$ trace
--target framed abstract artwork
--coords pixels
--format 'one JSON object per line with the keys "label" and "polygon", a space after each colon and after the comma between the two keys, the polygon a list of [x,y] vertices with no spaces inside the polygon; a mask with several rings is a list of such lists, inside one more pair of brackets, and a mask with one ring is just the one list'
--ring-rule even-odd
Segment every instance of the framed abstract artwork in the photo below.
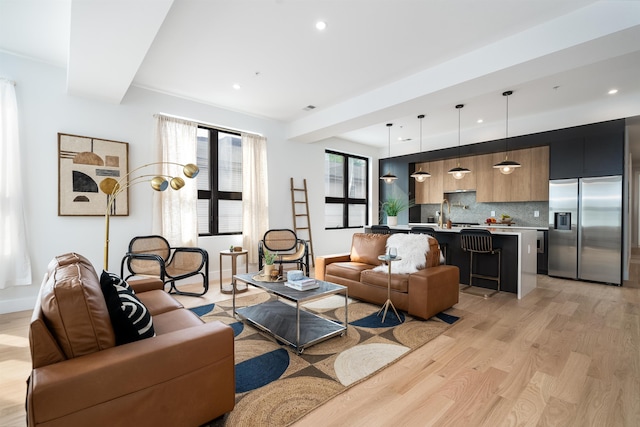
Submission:
{"label": "framed abstract artwork", "polygon": [[[113,188],[106,184],[125,178],[128,172],[128,143],[113,141],[90,137],[58,133],[58,216],[103,216],[106,212],[108,196],[104,189]],[[125,216],[129,214],[129,200],[128,189],[124,189],[112,205],[110,215],[118,215]]]}

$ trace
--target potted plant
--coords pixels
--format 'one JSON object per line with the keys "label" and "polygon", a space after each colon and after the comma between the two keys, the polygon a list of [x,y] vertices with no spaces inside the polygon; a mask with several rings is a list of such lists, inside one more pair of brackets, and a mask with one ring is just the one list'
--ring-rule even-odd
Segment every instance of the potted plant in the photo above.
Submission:
{"label": "potted plant", "polygon": [[265,265],[263,270],[263,274],[267,276],[270,276],[275,267],[274,268],[274,263],[277,256],[277,252],[272,252],[265,248],[264,247],[263,252]]}
{"label": "potted plant", "polygon": [[403,200],[396,198],[389,198],[382,204],[382,208],[385,213],[387,217],[387,225],[392,226],[397,225],[397,217],[399,213],[407,209],[408,205]]}

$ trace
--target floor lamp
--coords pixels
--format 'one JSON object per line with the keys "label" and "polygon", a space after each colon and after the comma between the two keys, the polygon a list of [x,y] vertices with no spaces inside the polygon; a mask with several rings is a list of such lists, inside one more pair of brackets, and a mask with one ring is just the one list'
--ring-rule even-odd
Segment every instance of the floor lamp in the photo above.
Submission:
{"label": "floor lamp", "polygon": [[195,178],[199,172],[199,168],[194,164],[183,164],[171,162],[156,162],[143,165],[136,168],[117,181],[112,178],[104,179],[100,184],[101,191],[108,195],[105,213],[105,234],[104,257],[104,271],[108,271],[109,243],[109,230],[111,211],[117,196],[125,190],[138,183],[145,182],[150,182],[151,187],[156,191],[165,191],[169,186],[174,190],[179,190],[185,185],[185,181],[179,176],[144,174],[131,178],[133,174],[153,165],[175,165],[183,167],[182,173],[188,178]]}

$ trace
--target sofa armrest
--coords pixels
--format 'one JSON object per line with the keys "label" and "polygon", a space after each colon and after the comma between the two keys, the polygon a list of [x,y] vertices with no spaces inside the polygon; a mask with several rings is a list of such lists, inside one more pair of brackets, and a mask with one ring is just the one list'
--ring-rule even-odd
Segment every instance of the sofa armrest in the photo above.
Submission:
{"label": "sofa armrest", "polygon": [[350,262],[350,254],[336,254],[321,256],[316,257],[315,264],[315,278],[318,280],[325,280],[326,266],[332,263],[337,262]]}
{"label": "sofa armrest", "polygon": [[442,311],[447,309],[458,303],[459,299],[459,267],[451,265],[441,265],[434,267],[428,267],[410,275],[408,283],[408,292],[410,296],[409,303],[409,313],[420,317],[424,319],[427,319]]}
{"label": "sofa armrest", "polygon": [[143,279],[134,279],[127,282],[134,291],[136,293],[140,293],[149,291],[154,290],[164,290],[164,285],[163,281],[158,278],[145,278]]}
{"label": "sofa armrest", "polygon": [[28,400],[29,420],[37,413],[36,423],[54,419],[78,412],[105,402],[109,402],[122,398],[126,399],[137,393],[149,393],[153,388],[185,375],[209,368],[213,365],[226,365],[230,376],[233,376],[234,356],[234,336],[232,328],[221,322],[215,321],[112,348],[32,370]]}

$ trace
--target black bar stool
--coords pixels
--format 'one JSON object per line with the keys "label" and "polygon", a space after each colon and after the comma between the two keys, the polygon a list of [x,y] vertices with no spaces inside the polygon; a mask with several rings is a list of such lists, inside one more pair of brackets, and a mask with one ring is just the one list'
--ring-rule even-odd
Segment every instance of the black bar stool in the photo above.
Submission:
{"label": "black bar stool", "polygon": [[[410,233],[415,234],[426,234],[438,240],[434,228],[425,226],[414,226],[410,228]],[[442,243],[438,241],[440,249],[442,253],[445,260],[445,264],[447,264],[447,251],[448,247],[447,243]]]}
{"label": "black bar stool", "polygon": [[[461,245],[462,250],[470,253],[469,280],[469,285],[462,289],[463,292],[468,292],[469,288],[473,288],[473,278],[478,278],[497,282],[497,289],[489,294],[484,293],[484,298],[488,298],[496,293],[500,292],[501,268],[501,248],[493,248],[493,236],[488,230],[476,229],[464,229],[460,231]],[[483,254],[498,255],[498,261],[497,276],[491,276],[474,273],[474,254]]]}
{"label": "black bar stool", "polygon": [[385,225],[372,225],[371,227],[371,231],[372,233],[383,234],[391,234],[391,231],[389,227]]}

